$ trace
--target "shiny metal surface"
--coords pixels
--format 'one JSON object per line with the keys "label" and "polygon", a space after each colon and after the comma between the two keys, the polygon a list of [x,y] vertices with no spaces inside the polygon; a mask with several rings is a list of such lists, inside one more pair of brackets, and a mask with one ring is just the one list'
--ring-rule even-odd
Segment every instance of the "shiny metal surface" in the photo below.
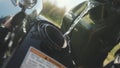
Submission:
{"label": "shiny metal surface", "polygon": [[[16,13],[20,12],[22,8],[17,4],[19,4],[19,1],[15,0],[17,1],[5,0],[0,0],[0,16],[3,17],[11,15],[15,15]],[[42,0],[37,0],[37,3],[34,5],[35,6],[29,9],[25,9],[25,13],[28,15],[29,15],[33,13],[37,15],[41,12],[42,8]],[[15,4],[15,2],[18,2],[18,3]]]}

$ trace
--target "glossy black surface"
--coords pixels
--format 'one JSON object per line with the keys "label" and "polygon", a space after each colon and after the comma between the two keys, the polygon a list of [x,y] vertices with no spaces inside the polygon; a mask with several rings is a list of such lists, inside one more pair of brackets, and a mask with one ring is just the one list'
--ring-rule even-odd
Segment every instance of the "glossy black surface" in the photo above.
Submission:
{"label": "glossy black surface", "polygon": [[[120,28],[120,12],[118,12],[116,8],[109,4],[104,4],[96,2],[94,3],[92,3],[94,7],[92,8],[82,17],[69,35],[71,40],[70,45],[71,43],[72,56],[75,61],[75,62],[77,65],[78,66],[82,66],[86,68],[100,68],[98,67],[102,66],[104,60],[107,56],[108,52],[115,46],[119,43],[119,39],[118,41],[120,34],[119,36]],[[87,1],[80,4],[71,10],[67,13],[65,15],[63,19],[63,20],[61,28],[64,33],[68,30],[77,18],[79,16],[80,16],[83,11],[84,11],[88,4],[88,2]]]}

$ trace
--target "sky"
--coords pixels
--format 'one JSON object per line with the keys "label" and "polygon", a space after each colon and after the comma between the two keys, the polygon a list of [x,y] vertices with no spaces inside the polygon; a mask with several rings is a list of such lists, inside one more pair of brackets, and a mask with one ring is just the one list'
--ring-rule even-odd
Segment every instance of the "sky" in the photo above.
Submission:
{"label": "sky", "polygon": [[55,4],[60,7],[66,7],[67,11],[68,10],[78,4],[86,0],[48,0],[51,2]]}

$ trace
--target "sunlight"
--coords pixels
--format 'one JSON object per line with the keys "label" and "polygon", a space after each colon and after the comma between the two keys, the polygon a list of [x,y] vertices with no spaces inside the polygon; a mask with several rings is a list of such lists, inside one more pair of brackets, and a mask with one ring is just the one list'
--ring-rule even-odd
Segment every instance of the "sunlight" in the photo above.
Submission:
{"label": "sunlight", "polygon": [[80,3],[86,0],[48,0],[55,4],[59,7],[64,7],[68,10]]}
{"label": "sunlight", "polygon": [[60,7],[65,7],[69,4],[69,0],[56,0],[57,3],[55,4],[58,5]]}
{"label": "sunlight", "polygon": [[84,1],[86,0],[55,0],[57,1],[57,5],[60,7],[66,7],[66,9],[70,9],[71,8]]}

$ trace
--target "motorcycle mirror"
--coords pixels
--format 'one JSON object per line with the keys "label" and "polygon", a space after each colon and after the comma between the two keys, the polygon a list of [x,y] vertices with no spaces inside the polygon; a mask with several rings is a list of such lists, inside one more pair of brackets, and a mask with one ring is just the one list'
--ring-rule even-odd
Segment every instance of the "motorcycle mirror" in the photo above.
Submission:
{"label": "motorcycle mirror", "polygon": [[28,15],[36,13],[36,15],[39,15],[43,7],[43,5],[42,0],[11,0],[11,1],[14,6],[22,8],[22,12],[23,11]]}
{"label": "motorcycle mirror", "polygon": [[27,9],[25,8],[29,9],[35,6],[37,2],[37,0],[11,0],[14,6],[18,6],[19,5],[21,7]]}
{"label": "motorcycle mirror", "polygon": [[37,2],[37,0],[21,0],[19,1],[20,5],[21,5],[25,8],[29,9],[35,6]]}

